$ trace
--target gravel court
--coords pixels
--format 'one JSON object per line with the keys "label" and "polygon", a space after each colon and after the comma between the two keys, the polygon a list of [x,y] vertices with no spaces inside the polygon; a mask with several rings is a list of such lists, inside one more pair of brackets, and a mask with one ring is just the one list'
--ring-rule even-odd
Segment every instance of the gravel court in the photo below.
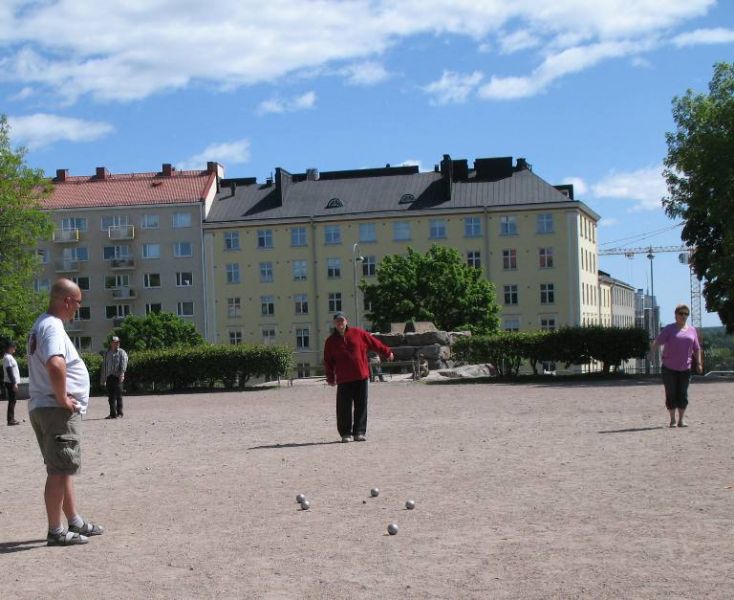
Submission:
{"label": "gravel court", "polygon": [[[3,430],[0,449],[8,459],[0,474],[0,551],[4,568],[0,580],[2,598],[511,598],[730,598],[734,575],[730,544],[734,527],[734,452],[731,435],[733,383],[700,379],[692,385],[688,429],[668,429],[662,387],[657,381],[583,383],[438,385],[396,379],[371,386],[368,443],[339,444],[334,419],[334,390],[318,381],[244,392],[126,397],[126,418],[106,422],[107,399],[94,398],[84,424],[83,471],[76,483],[82,514],[105,525],[108,532],[82,547],[45,548],[45,513],[42,506],[43,468],[23,402],[17,406],[24,425]],[[310,511],[301,511],[294,497],[302,492],[313,502]],[[399,524],[399,534],[390,537],[385,529],[390,521]],[[408,497],[416,501],[415,511],[403,507]],[[370,498],[371,487],[381,488],[378,498]]]}

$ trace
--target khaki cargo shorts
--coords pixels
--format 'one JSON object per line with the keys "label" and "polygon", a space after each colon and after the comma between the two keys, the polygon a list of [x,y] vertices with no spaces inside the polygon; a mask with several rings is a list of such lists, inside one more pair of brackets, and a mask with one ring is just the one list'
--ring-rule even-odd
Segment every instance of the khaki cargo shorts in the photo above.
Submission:
{"label": "khaki cargo shorts", "polygon": [[82,419],[79,413],[71,413],[66,409],[59,407],[50,407],[48,408],[38,408],[30,412],[29,417],[47,468],[47,473],[51,475],[73,475],[81,470],[81,431]]}

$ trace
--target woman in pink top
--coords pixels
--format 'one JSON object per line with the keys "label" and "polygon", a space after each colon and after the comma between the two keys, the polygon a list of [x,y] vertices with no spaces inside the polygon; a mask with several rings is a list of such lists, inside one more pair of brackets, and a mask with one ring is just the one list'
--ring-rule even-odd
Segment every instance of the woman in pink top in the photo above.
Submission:
{"label": "woman in pink top", "polygon": [[688,389],[691,375],[692,359],[695,354],[696,368],[699,374],[703,372],[703,366],[700,346],[696,329],[686,323],[690,312],[689,306],[680,303],[675,310],[675,322],[664,327],[653,343],[651,348],[652,352],[659,346],[663,346],[662,361],[662,376],[665,389],[666,405],[670,415],[670,427],[676,427],[675,411],[678,411],[677,427],[688,427],[683,418],[688,404]]}

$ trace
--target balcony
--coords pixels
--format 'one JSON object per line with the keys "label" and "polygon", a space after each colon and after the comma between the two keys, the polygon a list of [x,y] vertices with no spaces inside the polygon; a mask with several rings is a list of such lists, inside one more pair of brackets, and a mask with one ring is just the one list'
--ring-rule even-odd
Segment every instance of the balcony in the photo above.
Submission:
{"label": "balcony", "polygon": [[74,243],[80,241],[80,232],[78,229],[66,230],[55,230],[52,238],[55,243]]}
{"label": "balcony", "polygon": [[137,296],[135,290],[132,288],[126,287],[121,288],[112,290],[112,298],[116,300],[126,300],[135,299]]}
{"label": "balcony", "polygon": [[113,270],[127,270],[135,268],[135,260],[132,258],[122,258],[120,259],[112,259],[110,262],[110,268]]}
{"label": "balcony", "polygon": [[55,271],[58,273],[75,273],[79,271],[79,261],[74,259],[62,259],[55,262]]}
{"label": "balcony", "polygon": [[72,320],[64,323],[64,329],[70,333],[75,332],[79,332],[83,330],[83,321],[79,320]]}
{"label": "balcony", "polygon": [[135,228],[134,225],[124,225],[120,226],[108,227],[108,238],[111,240],[130,240],[134,239]]}

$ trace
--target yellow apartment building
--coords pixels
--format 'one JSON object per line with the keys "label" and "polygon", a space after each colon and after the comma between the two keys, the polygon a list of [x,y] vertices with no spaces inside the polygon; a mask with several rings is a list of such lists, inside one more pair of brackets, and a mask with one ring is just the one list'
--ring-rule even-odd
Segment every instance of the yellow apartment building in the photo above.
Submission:
{"label": "yellow apartment building", "polygon": [[163,164],[161,172],[113,174],[103,167],[98,167],[94,176],[71,176],[65,169],[57,170],[52,194],[42,204],[56,225],[52,240],[39,242],[38,250],[43,266],[43,272],[36,281],[36,289],[47,289],[57,277],[67,277],[77,282],[83,291],[83,304],[66,328],[75,345],[82,350],[96,352],[102,349],[110,330],[130,314],[140,315],[163,311],[172,312],[191,322],[205,335],[205,308],[202,221],[213,200],[224,169],[216,163],[209,163],[205,171],[178,171],[169,164]]}
{"label": "yellow apartment building", "polygon": [[459,249],[469,265],[479,268],[494,283],[501,308],[501,327],[508,330],[554,329],[560,326],[600,323],[596,228],[600,216],[574,197],[572,185],[552,185],[536,175],[526,160],[508,157],[475,159],[470,169],[467,159],[454,160],[446,154],[432,172],[419,172],[417,167],[391,167],[319,173],[315,168],[296,175],[278,167],[273,178],[259,184],[254,178],[224,179],[203,224],[206,327],[210,341],[222,343],[281,343],[294,347],[302,375],[320,363],[324,340],[330,334],[333,312],[346,311],[351,323],[369,327],[358,283],[372,280],[383,256],[405,253],[408,247],[424,253],[433,243]]}

